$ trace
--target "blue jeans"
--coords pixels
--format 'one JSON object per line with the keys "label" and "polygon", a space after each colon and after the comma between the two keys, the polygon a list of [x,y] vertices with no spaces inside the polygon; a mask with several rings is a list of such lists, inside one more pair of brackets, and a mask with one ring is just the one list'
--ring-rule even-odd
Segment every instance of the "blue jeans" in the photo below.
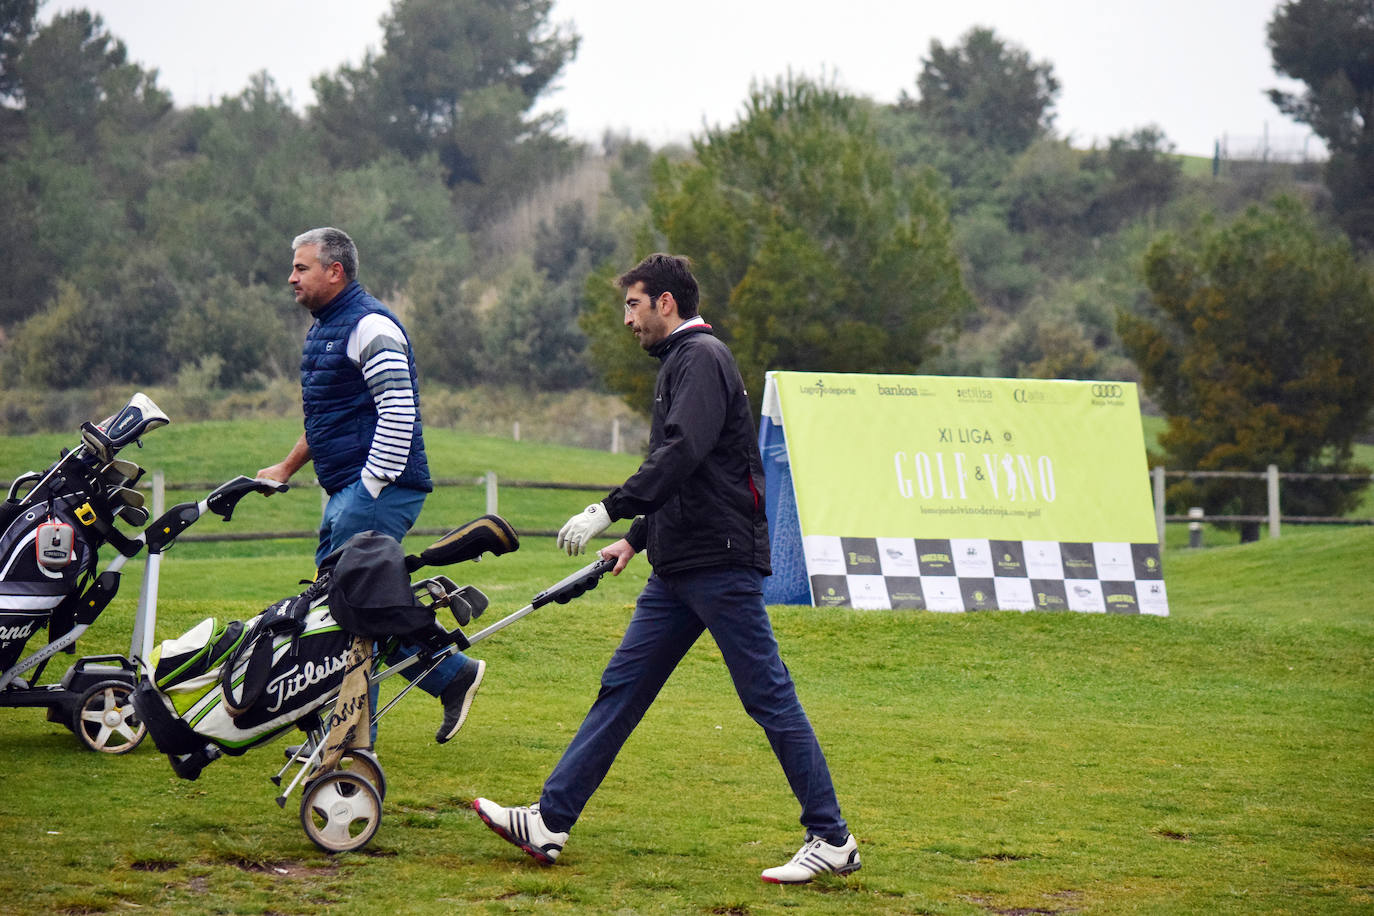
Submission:
{"label": "blue jeans", "polygon": [[[374,530],[400,541],[413,525],[419,514],[427,495],[425,491],[392,485],[386,486],[375,500],[360,480],[330,495],[323,514],[316,556],[317,567],[330,554],[342,547],[350,537],[362,531]],[[457,652],[439,664],[435,670],[417,682],[421,689],[437,697],[470,661],[462,652]],[[418,647],[403,645],[383,659],[389,664],[395,664],[419,652]],[[414,682],[417,678],[408,672],[401,674]],[[376,689],[374,685],[372,700],[375,708]]]}
{"label": "blue jeans", "polygon": [[800,820],[808,832],[841,844],[849,832],[839,808],[826,761],[779,652],[762,596],[762,574],[747,567],[693,570],[649,577],[621,642],[602,674],[600,692],[578,731],[545,783],[539,803],[541,818],[551,831],[569,831],[609,770],[617,754],[680,661],[703,631],[708,629],[720,649],[745,711],[762,727],[802,809]]}

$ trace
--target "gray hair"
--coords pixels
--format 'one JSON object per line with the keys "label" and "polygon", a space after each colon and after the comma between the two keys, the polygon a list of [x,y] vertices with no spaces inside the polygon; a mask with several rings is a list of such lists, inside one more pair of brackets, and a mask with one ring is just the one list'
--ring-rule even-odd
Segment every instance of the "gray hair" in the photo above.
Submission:
{"label": "gray hair", "polygon": [[326,269],[333,263],[337,262],[342,266],[345,276],[350,282],[356,280],[358,268],[358,254],[356,245],[344,231],[330,227],[322,227],[309,230],[297,236],[292,243],[292,252],[304,245],[317,245],[317,258]]}

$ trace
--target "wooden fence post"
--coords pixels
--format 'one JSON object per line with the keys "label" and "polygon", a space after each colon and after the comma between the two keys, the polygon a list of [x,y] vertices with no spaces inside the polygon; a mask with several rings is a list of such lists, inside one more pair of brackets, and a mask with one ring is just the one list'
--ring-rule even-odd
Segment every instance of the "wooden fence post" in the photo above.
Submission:
{"label": "wooden fence post", "polygon": [[152,492],[152,519],[159,519],[165,511],[165,474],[161,469],[153,471]]}
{"label": "wooden fence post", "polygon": [[497,476],[494,471],[488,470],[485,475],[486,501],[486,513],[492,515],[498,514],[498,493]]}
{"label": "wooden fence post", "polygon": [[1279,474],[1276,464],[1270,464],[1267,468],[1268,516],[1270,538],[1280,538],[1280,505]]}

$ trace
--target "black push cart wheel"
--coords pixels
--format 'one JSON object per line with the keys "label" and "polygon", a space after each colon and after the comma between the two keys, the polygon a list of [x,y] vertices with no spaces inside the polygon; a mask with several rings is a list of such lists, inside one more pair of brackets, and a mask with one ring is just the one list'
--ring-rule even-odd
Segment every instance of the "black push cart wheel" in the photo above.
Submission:
{"label": "black push cart wheel", "polygon": [[300,819],[306,835],[322,850],[332,853],[353,851],[367,844],[378,829],[381,819],[381,799],[376,787],[365,778],[351,771],[336,770],[311,781],[305,788],[301,802]]}
{"label": "black push cart wheel", "polygon": [[109,754],[122,754],[134,750],[146,735],[146,727],[138,718],[130,697],[133,688],[129,683],[117,680],[105,680],[88,687],[83,693],[72,714],[71,727],[84,746],[91,750]]}

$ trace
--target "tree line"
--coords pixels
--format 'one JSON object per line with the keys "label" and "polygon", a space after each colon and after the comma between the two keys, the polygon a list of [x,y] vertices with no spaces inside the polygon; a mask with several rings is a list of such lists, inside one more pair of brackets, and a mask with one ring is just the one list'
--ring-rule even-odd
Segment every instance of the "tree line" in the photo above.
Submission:
{"label": "tree line", "polygon": [[[382,47],[314,81],[315,104],[298,113],[265,72],[235,97],[181,109],[95,15],[78,9],[37,22],[38,0],[0,0],[0,381],[8,390],[59,390],[116,381],[149,384],[195,379],[220,389],[248,389],[294,375],[305,318],[284,290],[290,238],[310,225],[341,225],[360,242],[362,282],[404,315],[426,383],[610,390],[641,408],[654,370],[622,328],[612,276],[646,252],[665,248],[694,257],[708,320],[733,347],[756,399],[768,368],[1136,380],[1171,421],[1159,461],[1199,469],[1350,470],[1352,441],[1366,429],[1374,396],[1374,296],[1369,253],[1374,240],[1374,78],[1365,61],[1374,36],[1367,0],[1292,0],[1277,7],[1267,35],[1276,69],[1305,83],[1306,95],[1272,94],[1278,108],[1313,127],[1332,152],[1318,183],[1275,167],[1231,175],[1189,172],[1160,128],[1146,124],[1085,151],[1053,129],[1060,84],[1052,66],[982,26],[913,60],[914,84],[889,106],[852,94],[830,79],[789,74],[753,85],[735,123],[707,128],[684,149],[608,134],[596,149],[567,140],[556,116],[532,111],[579,48],[575,29],[550,24],[551,0],[397,0],[384,18]],[[1333,514],[1355,499],[1352,487],[1292,487],[1307,514]],[[511,233],[513,214],[532,206],[540,215],[530,231]],[[1236,491],[1213,494],[1233,513],[1250,497]]]}

